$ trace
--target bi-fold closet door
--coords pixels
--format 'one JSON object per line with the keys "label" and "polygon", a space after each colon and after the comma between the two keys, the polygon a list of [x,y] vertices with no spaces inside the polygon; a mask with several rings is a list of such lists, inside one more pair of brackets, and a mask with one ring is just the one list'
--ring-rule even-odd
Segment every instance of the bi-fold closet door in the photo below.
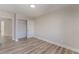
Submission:
{"label": "bi-fold closet door", "polygon": [[28,37],[27,36],[27,21],[25,20],[20,19],[16,19],[16,39],[20,39]]}

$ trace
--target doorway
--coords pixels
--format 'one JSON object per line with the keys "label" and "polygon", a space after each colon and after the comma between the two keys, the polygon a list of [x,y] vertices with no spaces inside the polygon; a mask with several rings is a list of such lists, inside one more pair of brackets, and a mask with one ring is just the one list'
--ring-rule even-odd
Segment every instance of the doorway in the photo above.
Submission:
{"label": "doorway", "polygon": [[12,40],[12,20],[10,19],[0,18],[0,43],[10,42],[8,41]]}

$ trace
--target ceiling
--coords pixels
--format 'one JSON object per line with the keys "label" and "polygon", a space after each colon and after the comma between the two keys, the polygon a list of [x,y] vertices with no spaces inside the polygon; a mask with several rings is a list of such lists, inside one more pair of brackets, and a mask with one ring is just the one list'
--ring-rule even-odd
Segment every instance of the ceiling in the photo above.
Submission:
{"label": "ceiling", "polygon": [[59,8],[61,8],[66,6],[68,5],[63,4],[65,5],[59,4],[35,4],[36,6],[36,8],[32,8],[31,9],[30,4],[0,4],[0,10],[1,10],[14,13],[18,13],[23,14],[30,18],[33,18],[41,16],[47,13],[55,10]]}

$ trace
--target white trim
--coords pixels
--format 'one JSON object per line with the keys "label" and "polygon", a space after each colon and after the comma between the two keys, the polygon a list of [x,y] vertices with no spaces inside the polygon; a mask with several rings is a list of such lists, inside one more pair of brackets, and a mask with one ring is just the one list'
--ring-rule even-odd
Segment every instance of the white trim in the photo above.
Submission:
{"label": "white trim", "polygon": [[73,48],[66,45],[62,45],[62,44],[51,41],[38,36],[34,36],[34,37],[47,42],[57,45],[61,47],[66,48],[79,53],[79,49]]}
{"label": "white trim", "polygon": [[3,20],[1,20],[1,36],[4,36],[4,26],[5,24]]}

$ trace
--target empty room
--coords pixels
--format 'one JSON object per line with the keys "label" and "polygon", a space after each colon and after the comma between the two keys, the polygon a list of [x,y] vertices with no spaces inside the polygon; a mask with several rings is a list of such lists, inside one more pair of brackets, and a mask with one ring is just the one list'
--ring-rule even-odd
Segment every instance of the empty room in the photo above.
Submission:
{"label": "empty room", "polygon": [[79,52],[79,5],[75,4],[77,5],[71,4],[0,4],[0,54],[78,54]]}

